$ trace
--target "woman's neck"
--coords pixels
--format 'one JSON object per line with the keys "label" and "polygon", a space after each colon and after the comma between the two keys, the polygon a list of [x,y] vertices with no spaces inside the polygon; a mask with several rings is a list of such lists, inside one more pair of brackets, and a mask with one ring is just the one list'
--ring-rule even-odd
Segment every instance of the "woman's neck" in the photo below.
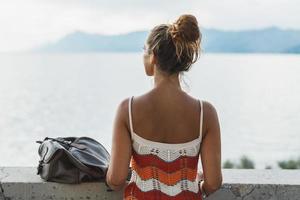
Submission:
{"label": "woman's neck", "polygon": [[158,89],[159,88],[164,88],[170,90],[168,89],[182,90],[179,79],[178,73],[170,75],[165,75],[161,73],[157,72],[154,75],[154,88]]}

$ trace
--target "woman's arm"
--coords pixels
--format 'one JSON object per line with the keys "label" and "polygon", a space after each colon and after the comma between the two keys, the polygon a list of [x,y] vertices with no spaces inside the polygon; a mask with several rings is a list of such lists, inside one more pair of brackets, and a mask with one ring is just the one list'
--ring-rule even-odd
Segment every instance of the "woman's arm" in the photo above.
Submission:
{"label": "woman's arm", "polygon": [[201,158],[203,170],[203,189],[207,196],[208,195],[214,192],[220,188],[223,180],[222,176],[221,165],[221,144],[220,127],[217,112],[213,105],[205,101],[204,106],[203,112],[204,110],[204,123],[205,129],[204,133],[205,133],[203,140],[202,138],[201,151]]}
{"label": "woman's arm", "polygon": [[111,152],[111,156],[109,166],[107,172],[106,178],[106,182],[111,189],[116,190],[120,190],[124,187],[126,183],[126,179],[128,175],[131,156],[131,143],[130,132],[128,129],[128,98],[120,103],[117,110],[114,122],[113,129],[112,145]]}

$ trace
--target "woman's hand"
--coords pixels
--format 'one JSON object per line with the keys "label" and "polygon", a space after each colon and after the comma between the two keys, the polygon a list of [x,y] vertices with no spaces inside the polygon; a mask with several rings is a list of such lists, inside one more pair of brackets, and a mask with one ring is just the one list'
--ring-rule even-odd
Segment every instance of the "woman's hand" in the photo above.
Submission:
{"label": "woman's hand", "polygon": [[207,197],[207,196],[204,190],[203,185],[204,181],[203,183],[204,179],[204,176],[202,171],[200,169],[198,173],[197,171],[197,175],[198,181],[199,179],[198,185],[201,191],[202,195],[202,197]]}

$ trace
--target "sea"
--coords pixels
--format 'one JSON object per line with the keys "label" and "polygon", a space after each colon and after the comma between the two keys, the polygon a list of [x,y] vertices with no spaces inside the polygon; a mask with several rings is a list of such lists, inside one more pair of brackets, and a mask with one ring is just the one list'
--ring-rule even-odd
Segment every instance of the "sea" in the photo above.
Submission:
{"label": "sea", "polygon": [[[23,53],[9,54],[1,53],[0,58],[0,166],[37,166],[39,158],[38,153],[39,144],[35,142],[50,137],[89,136],[101,142],[110,152],[112,135],[112,128],[117,106],[123,99],[143,94],[152,89],[154,84],[153,79],[145,74],[142,57],[142,53]],[[300,55],[274,54],[217,54],[203,53],[191,69],[182,76],[181,82],[183,90],[195,97],[209,102],[215,106],[219,119],[221,131],[221,137],[222,163],[228,160],[238,163],[240,158],[245,155],[254,162],[257,169],[263,169],[267,166],[278,168],[277,161],[300,158]]]}

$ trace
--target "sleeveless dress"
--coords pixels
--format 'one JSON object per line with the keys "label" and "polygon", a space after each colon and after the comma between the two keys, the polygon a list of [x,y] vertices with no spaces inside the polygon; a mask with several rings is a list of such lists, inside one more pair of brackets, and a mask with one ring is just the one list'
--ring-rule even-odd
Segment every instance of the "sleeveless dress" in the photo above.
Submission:
{"label": "sleeveless dress", "polygon": [[133,96],[129,100],[129,119],[133,150],[132,151],[131,165],[132,171],[132,175],[128,185],[125,188],[123,198],[126,200],[179,200],[202,200],[202,194],[198,184],[199,180],[197,174],[198,163],[202,138],[203,108],[203,104],[201,100],[199,100],[201,110],[200,115],[200,130],[199,137],[189,142],[173,144],[157,142],[146,139],[136,134],[133,130],[131,108]]}

